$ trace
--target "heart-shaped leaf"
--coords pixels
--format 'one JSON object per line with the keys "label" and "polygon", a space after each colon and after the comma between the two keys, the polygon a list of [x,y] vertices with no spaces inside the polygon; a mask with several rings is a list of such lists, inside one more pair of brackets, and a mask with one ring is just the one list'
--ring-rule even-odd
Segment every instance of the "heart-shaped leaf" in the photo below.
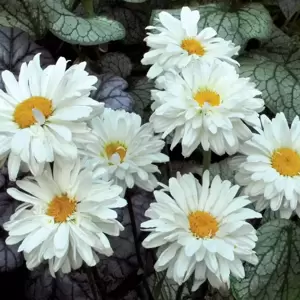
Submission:
{"label": "heart-shaped leaf", "polygon": [[294,44],[293,40],[284,34],[281,30],[274,28],[273,34],[270,40],[260,49],[252,52],[238,59],[241,65],[240,72],[241,76],[250,77],[257,83],[257,88],[263,92],[262,98],[265,100],[266,106],[274,113],[283,111],[287,119],[291,122],[295,116],[300,114],[300,102],[299,98],[300,92],[300,50],[298,44]]}
{"label": "heart-shaped leaf", "polygon": [[14,212],[16,208],[20,203],[14,199],[9,196],[6,192],[2,192],[1,194],[0,192],[0,226],[3,226],[4,223],[8,221],[10,217]]}
{"label": "heart-shaped leaf", "polygon": [[65,6],[68,10],[71,10],[76,0],[63,0],[63,2]]}
{"label": "heart-shaped leaf", "polygon": [[[234,185],[235,179],[234,180],[235,173],[235,169],[233,161],[235,159],[231,158],[227,158],[219,162],[211,164],[209,168],[210,174],[211,179],[217,175],[219,175],[222,180],[228,180],[232,182]],[[203,172],[203,166],[193,161],[187,161],[185,162],[177,162],[176,165],[172,163],[172,167],[174,175],[176,175],[177,170],[178,171],[182,173],[187,173],[191,172],[199,175],[202,176]]]}
{"label": "heart-shaped leaf", "polygon": [[14,245],[10,246],[6,245],[4,239],[0,239],[0,272],[8,272],[13,270],[19,267],[23,264],[23,254],[18,252],[18,245]]}
{"label": "heart-shaped leaf", "polygon": [[117,76],[124,78],[124,79],[130,75],[132,70],[132,64],[130,60],[125,54],[117,52],[112,52],[104,55],[100,62],[100,66],[103,73],[111,73]]}
{"label": "heart-shaped leaf", "polygon": [[256,245],[256,250],[259,260],[258,266],[246,264],[245,269],[246,274],[245,278],[239,281],[233,279],[232,286],[234,295],[237,300],[298,300],[300,296],[300,229],[296,224],[289,220],[277,219],[267,223],[258,229],[258,241]]}
{"label": "heart-shaped leaf", "polygon": [[279,219],[280,219],[280,215],[279,211],[274,211],[270,208],[268,208],[264,211],[263,216],[263,217],[261,221],[261,224],[264,224],[272,220]]}
{"label": "heart-shaped leaf", "polygon": [[132,97],[134,101],[134,104],[133,109],[135,113],[139,114],[142,118],[144,122],[148,122],[150,116],[152,112],[151,109],[151,89],[154,89],[154,82],[149,80],[147,77],[139,77],[135,78],[132,78],[131,81],[130,86],[129,93]]}
{"label": "heart-shaped leaf", "polygon": [[[156,273],[151,276],[148,280],[151,287],[152,287],[153,293],[156,297],[154,298],[157,300],[165,300],[176,299],[176,295],[179,287],[179,285],[171,279],[167,278],[163,272],[159,272],[161,273]],[[188,290],[187,285],[185,285],[184,288],[181,299],[191,299],[188,294],[190,294]],[[197,299],[199,298],[194,298]]]}
{"label": "heart-shaped leaf", "polygon": [[[227,40],[232,40],[235,44],[240,45],[242,50],[245,48],[249,40],[254,39],[261,41],[267,40],[271,36],[273,22],[269,13],[264,7],[263,5],[256,3],[252,3],[244,6],[241,9],[235,12],[230,12],[229,7],[223,4],[211,4],[200,6],[196,9],[200,11],[200,20],[198,24],[199,31],[206,27],[213,27],[218,33],[218,35]],[[156,20],[159,10],[155,10],[152,15],[150,24],[155,26],[158,25],[158,21]],[[181,9],[174,9],[170,10],[164,10],[170,13],[175,17],[180,18]]]}
{"label": "heart-shaped leaf", "polygon": [[[53,59],[50,53],[46,50],[41,47],[30,40],[28,35],[24,32],[18,29],[14,29],[5,27],[0,27],[0,72],[5,70],[9,70],[18,76],[20,69],[22,63],[30,61],[37,53],[41,53],[41,62],[42,66],[46,66],[53,63]],[[2,77],[0,77],[0,88],[3,89],[3,84]]]}
{"label": "heart-shaped leaf", "polygon": [[25,286],[26,286],[25,290],[27,299],[36,300],[56,299],[53,297],[54,293],[55,283],[53,278],[50,274],[48,270],[48,265],[46,264],[42,264],[37,268],[31,271],[28,275],[26,279]]}
{"label": "heart-shaped leaf", "polygon": [[28,299],[37,300],[45,299],[70,300],[84,299],[87,300],[94,300],[90,284],[88,280],[87,274],[81,269],[70,273],[65,275],[61,273],[57,273],[55,279],[50,275],[47,264],[43,264],[36,269],[31,272],[28,277],[26,283],[26,295]]}
{"label": "heart-shaped leaf", "polygon": [[103,16],[91,18],[86,18],[79,17],[67,10],[62,0],[52,1],[54,0],[40,0],[40,4],[43,11],[44,15],[47,20],[48,27],[52,33],[64,41],[72,44],[91,45],[95,45],[121,39],[123,39],[125,35],[125,30],[121,23],[117,21],[109,19]]}
{"label": "heart-shaped leaf", "polygon": [[131,111],[132,109],[133,101],[131,97],[125,90],[128,86],[127,82],[122,78],[114,75],[110,73],[105,73],[107,74],[103,74],[96,76],[98,77],[98,81],[96,85],[97,90],[96,90],[91,93],[91,97],[96,100],[100,102],[104,102],[106,107],[109,107],[116,110],[119,109],[123,109],[127,111]]}
{"label": "heart-shaped leaf", "polygon": [[130,5],[130,3],[119,3],[116,5],[108,6],[104,7],[100,7],[100,13],[104,13],[113,19],[120,22],[126,30],[126,35],[124,39],[124,43],[129,44],[137,44],[142,42],[145,37],[146,33],[145,32],[145,28],[148,24],[148,8],[144,6],[143,8],[139,5]]}
{"label": "heart-shaped leaf", "polygon": [[42,37],[47,31],[46,24],[41,10],[39,6],[39,2],[36,0],[0,0],[0,25],[19,28],[24,31],[28,33],[32,36],[38,38]]}
{"label": "heart-shaped leaf", "polygon": [[289,19],[300,9],[300,4],[298,0],[277,0],[280,7],[280,8],[288,20]]}

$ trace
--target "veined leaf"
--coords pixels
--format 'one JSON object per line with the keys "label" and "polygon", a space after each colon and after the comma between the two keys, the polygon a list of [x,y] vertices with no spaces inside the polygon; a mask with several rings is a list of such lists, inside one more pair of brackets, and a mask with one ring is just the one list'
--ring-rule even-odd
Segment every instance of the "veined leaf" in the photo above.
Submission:
{"label": "veined leaf", "polygon": [[132,69],[132,64],[130,60],[125,54],[118,52],[111,52],[104,55],[100,62],[100,66],[102,71],[102,73],[111,73],[117,76],[124,78],[128,77],[131,73]]}
{"label": "veined leaf", "polygon": [[[40,61],[43,67],[53,63],[53,59],[48,51],[43,48],[30,40],[28,34],[18,29],[14,28],[0,27],[0,71],[8,70],[12,72],[17,76],[18,76],[21,66],[23,62],[28,62],[33,59],[34,55],[41,53]],[[0,76],[0,88],[3,89],[4,88],[2,79]]]}
{"label": "veined leaf", "polygon": [[117,21],[109,19],[103,16],[91,18],[86,18],[78,17],[67,9],[61,0],[40,0],[42,10],[47,21],[48,27],[50,31],[61,39],[72,44],[91,45],[95,45],[124,38],[125,34],[125,30],[122,24]]}
{"label": "veined leaf", "polygon": [[22,253],[18,252],[18,246],[16,245],[6,245],[5,241],[2,239],[0,239],[0,272],[8,272],[13,270],[19,267],[23,264],[24,258],[23,260],[23,255]]}
{"label": "veined leaf", "polygon": [[286,17],[286,18],[290,19],[300,8],[300,2],[297,0],[277,0],[280,7],[280,8]]}
{"label": "veined leaf", "polygon": [[[200,11],[200,20],[198,24],[199,30],[200,30],[206,27],[213,27],[218,33],[218,35],[227,40],[232,40],[235,44],[240,45],[242,50],[245,48],[250,39],[256,39],[260,41],[266,41],[271,35],[273,22],[269,13],[264,7],[263,5],[256,3],[251,3],[253,4],[246,5],[236,12],[229,12],[229,7],[223,4],[212,4],[200,6],[196,9]],[[150,24],[156,26],[158,22],[156,18],[160,10],[155,10],[152,15]],[[174,9],[170,10],[164,10],[170,13],[175,17],[180,18],[181,9]]]}
{"label": "veined leaf", "polygon": [[245,269],[246,274],[245,278],[239,281],[232,279],[232,288],[234,296],[238,300],[298,300],[300,297],[300,228],[295,224],[288,220],[279,219],[268,222],[258,229],[258,241],[256,246],[256,250],[259,260],[258,266],[246,264]]}
{"label": "veined leaf", "polygon": [[137,78],[133,78],[133,79],[130,85],[129,93],[132,97],[134,101],[133,109],[135,113],[139,114],[143,120],[144,122],[148,122],[150,116],[152,112],[150,107],[151,105],[151,91],[154,87],[154,82],[149,80],[147,77],[141,77]]}
{"label": "veined leaf", "polygon": [[285,35],[282,31],[275,27],[271,38],[261,49],[254,51],[238,59],[241,65],[240,72],[241,76],[250,77],[257,83],[257,88],[263,92],[262,98],[265,100],[266,106],[274,113],[283,112],[290,123],[293,120],[295,116],[300,114],[300,50],[299,45],[295,44],[292,39]]}
{"label": "veined leaf", "polygon": [[[0,71],[8,70],[12,72],[17,76],[18,76],[20,68],[23,62],[29,62],[36,54],[41,53],[41,63],[43,67],[53,63],[53,59],[48,51],[43,48],[30,40],[28,34],[18,29],[8,28],[0,26]],[[0,76],[0,88],[4,88],[2,79]]]}
{"label": "veined leaf", "polygon": [[14,27],[19,28],[24,31],[28,33],[32,36],[38,38],[42,37],[47,31],[45,19],[39,6],[39,1],[35,0],[0,0],[0,25],[8,27]]}
{"label": "veined leaf", "polygon": [[148,24],[149,20],[147,10],[148,10],[147,6],[141,4],[141,5],[136,4],[132,3],[117,3],[119,4],[109,6],[109,5],[104,7],[100,6],[100,12],[121,23],[124,27],[126,31],[126,35],[124,39],[124,44],[137,44],[142,42],[146,35],[145,28]]}
{"label": "veined leaf", "polygon": [[127,111],[132,111],[132,107],[133,103],[132,98],[126,90],[128,86],[127,82],[122,78],[110,73],[103,74],[97,75],[98,81],[96,84],[96,90],[91,92],[91,97],[96,100],[100,102],[104,102],[106,107],[112,108],[113,110],[123,109]]}

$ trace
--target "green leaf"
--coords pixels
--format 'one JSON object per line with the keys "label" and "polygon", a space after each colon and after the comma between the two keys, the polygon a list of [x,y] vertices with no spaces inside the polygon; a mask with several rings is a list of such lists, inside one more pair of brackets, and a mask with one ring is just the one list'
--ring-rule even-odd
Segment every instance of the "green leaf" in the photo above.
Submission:
{"label": "green leaf", "polygon": [[112,52],[104,55],[100,62],[100,66],[102,71],[102,73],[111,73],[117,76],[119,76],[125,79],[127,77],[131,74],[132,68],[132,64],[130,60],[125,54],[117,52]]}
{"label": "green leaf", "polygon": [[76,0],[63,0],[63,2],[65,6],[68,10],[71,10]]}
{"label": "green leaf", "polygon": [[246,264],[245,269],[246,273],[246,277],[240,281],[232,280],[232,288],[234,296],[238,300],[300,300],[300,294],[300,228],[289,220],[277,219],[263,225],[258,231],[258,241],[256,246],[256,250],[259,260],[258,266],[254,266]]}
{"label": "green leaf", "polygon": [[148,24],[148,12],[147,12],[149,8],[141,5],[136,5],[138,4],[133,5],[130,3],[119,3],[116,5],[101,7],[100,13],[104,13],[113,19],[120,22],[126,30],[126,35],[123,43],[130,44],[137,44],[142,42],[146,35],[145,28]]}
{"label": "green leaf", "polygon": [[86,18],[78,17],[64,7],[62,0],[40,0],[42,9],[50,30],[54,34],[64,41],[72,44],[91,45],[95,45],[124,38],[125,34],[125,29],[120,23],[102,16],[91,18]]}
{"label": "green leaf", "polygon": [[[273,22],[269,13],[264,7],[263,5],[256,3],[251,3],[253,4],[246,5],[236,12],[229,12],[229,8],[223,4],[212,4],[200,6],[196,9],[200,11],[200,20],[198,24],[199,31],[205,27],[211,27],[215,29],[221,37],[227,40],[232,40],[235,44],[240,45],[242,50],[245,48],[250,39],[256,39],[260,41],[266,40],[271,36]],[[155,10],[152,15],[150,24],[156,26],[159,23],[155,19],[160,11],[159,10]],[[172,10],[164,10],[179,18],[181,9],[176,9]]]}
{"label": "green leaf", "polygon": [[144,122],[148,122],[148,120],[152,112],[151,109],[151,91],[154,87],[154,82],[147,79],[149,78],[145,77],[140,77],[138,78],[134,78],[131,83],[130,86],[129,93],[133,99],[134,100],[133,111],[138,114],[140,115]]}
{"label": "green leaf", "polygon": [[287,19],[289,19],[300,9],[300,5],[299,0],[277,0],[280,8],[284,14]]}
{"label": "green leaf", "polygon": [[24,31],[28,33],[32,36],[36,38],[40,38],[47,32],[46,23],[44,17],[40,8],[37,0],[0,0],[0,25],[8,27],[14,27],[19,28]]}
{"label": "green leaf", "polygon": [[[159,283],[160,292],[155,299],[156,300],[174,300],[176,296],[176,293],[179,287],[177,283],[176,283],[172,280],[166,277],[165,278],[164,272],[157,272],[147,279],[151,288],[152,286],[153,292],[156,291],[157,286]],[[184,290],[182,295],[183,297],[182,299],[186,299],[184,297],[190,295],[189,294],[189,292],[187,288],[187,285],[185,285]]]}
{"label": "green leaf", "polygon": [[274,211],[270,209],[272,208],[268,208],[264,211],[263,216],[263,217],[261,221],[261,224],[264,224],[272,220],[279,219],[280,219],[280,215],[279,211]]}
{"label": "green leaf", "polygon": [[265,101],[266,105],[273,113],[283,112],[290,123],[293,120],[295,116],[300,114],[300,56],[300,52],[299,45],[294,44],[293,40],[287,36],[280,30],[275,27],[271,39],[261,49],[254,51],[238,59],[241,65],[240,74],[245,77],[251,77],[257,84],[257,88],[263,93],[262,97]]}
{"label": "green leaf", "polygon": [[[222,180],[228,180],[232,182],[234,185],[235,181],[234,177],[235,175],[235,169],[231,163],[233,159],[231,158],[227,158],[219,162],[211,164],[209,168],[211,181],[216,175],[219,175]],[[188,164],[186,161],[184,165],[182,162],[182,168],[181,170],[177,170],[175,171],[180,171],[184,173],[192,172],[202,176],[203,172],[203,166],[195,162],[193,163],[189,162]]]}

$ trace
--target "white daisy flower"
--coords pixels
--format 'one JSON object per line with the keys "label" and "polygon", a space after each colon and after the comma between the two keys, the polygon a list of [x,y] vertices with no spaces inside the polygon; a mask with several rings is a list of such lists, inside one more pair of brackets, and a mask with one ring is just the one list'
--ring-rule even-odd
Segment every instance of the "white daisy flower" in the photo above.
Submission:
{"label": "white daisy flower", "polygon": [[22,63],[18,81],[10,71],[2,71],[2,76],[7,93],[0,90],[0,101],[1,109],[0,132],[2,136],[0,140],[0,159],[9,156],[8,161],[9,176],[12,181],[16,179],[21,163],[25,163],[34,175],[40,174],[43,170],[45,162],[53,162],[56,156],[62,157],[66,159],[77,159],[77,142],[87,142],[91,139],[90,130],[82,118],[88,118],[96,107],[99,113],[103,110],[103,105],[91,99],[89,94],[97,80],[96,76],[90,76],[84,70],[86,63],[75,64],[66,70],[67,62],[64,58],[60,58],[55,65],[51,65],[43,70],[40,65],[40,55],[36,55],[29,63]]}
{"label": "white daisy flower", "polygon": [[179,70],[197,60],[206,62],[216,59],[222,60],[230,63],[239,64],[230,57],[238,54],[240,47],[235,45],[230,41],[226,41],[220,37],[216,37],[217,33],[213,28],[208,27],[198,32],[198,23],[200,16],[199,11],[192,11],[187,7],[183,7],[181,11],[181,20],[176,19],[170,14],[164,11],[160,12],[158,20],[160,26],[150,26],[146,28],[160,33],[148,33],[148,37],[145,38],[146,44],[150,47],[150,51],[145,54],[141,62],[145,65],[152,65],[147,75],[150,78],[154,78],[163,72],[172,68]]}
{"label": "white daisy flower", "polygon": [[200,144],[206,151],[210,149],[219,155],[223,155],[226,152],[231,155],[237,152],[240,142],[247,140],[253,135],[245,123],[256,127],[260,125],[258,112],[262,111],[264,106],[264,101],[256,96],[262,93],[256,89],[254,83],[250,82],[250,78],[240,78],[234,67],[218,60],[211,63],[196,63],[183,69],[181,73],[172,72],[168,72],[163,76],[158,78],[158,83],[159,87],[165,89],[162,91],[156,90],[152,91],[152,97],[154,101],[152,108],[154,112],[150,119],[156,132],[163,133],[163,139],[173,131],[175,131],[171,148],[172,150],[181,140],[182,148],[182,153],[185,157],[189,156]]}
{"label": "white daisy flower", "polygon": [[269,206],[274,211],[279,210],[282,218],[289,218],[294,211],[300,216],[300,126],[299,117],[296,116],[290,128],[283,113],[278,113],[275,118],[271,120],[265,115],[261,116],[262,129],[241,147],[241,153],[246,155],[238,158],[241,162],[235,177],[238,184],[245,186],[243,193],[250,196],[253,201],[256,201],[256,210],[261,211]]}
{"label": "white daisy flower", "polygon": [[167,277],[172,279],[180,285],[187,280],[194,274],[193,290],[196,290],[207,278],[213,287],[219,288],[225,284],[229,286],[229,279],[230,273],[239,279],[245,276],[243,260],[255,265],[258,260],[254,250],[257,239],[256,230],[245,219],[260,218],[261,214],[244,207],[251,202],[247,196],[235,197],[240,186],[232,186],[228,180],[222,181],[219,176],[214,177],[209,188],[209,172],[205,170],[202,186],[191,173],[169,179],[169,195],[162,191],[155,191],[154,195],[157,202],[151,204],[145,215],[151,219],[141,224],[142,228],[151,232],[143,242],[144,248],[153,248],[158,247],[158,259],[155,265],[156,272],[167,270]]}
{"label": "white daisy flower", "polygon": [[117,214],[114,209],[126,206],[126,200],[119,197],[122,188],[107,182],[92,182],[92,172],[87,169],[82,169],[78,158],[74,163],[67,163],[62,167],[54,162],[53,173],[48,164],[42,175],[17,181],[17,186],[24,191],[13,188],[8,188],[7,193],[16,199],[24,203],[18,207],[8,222],[4,223],[4,229],[8,231],[9,235],[5,242],[9,245],[21,243],[17,251],[23,251],[29,269],[35,268],[45,260],[49,262],[49,268],[52,275],[59,270],[66,273],[79,268],[84,261],[88,266],[94,266],[99,260],[97,253],[109,256],[113,253],[107,235],[118,236],[120,231],[125,228],[116,220]]}
{"label": "white daisy flower", "polygon": [[162,163],[169,160],[168,156],[160,152],[166,144],[160,138],[160,136],[154,135],[152,125],[148,123],[141,125],[141,117],[134,113],[129,113],[122,110],[113,110],[105,107],[104,113],[99,118],[94,118],[91,122],[91,126],[96,137],[97,141],[88,145],[83,152],[84,155],[90,157],[87,162],[95,170],[94,174],[96,179],[106,177],[106,180],[114,180],[115,183],[123,187],[125,192],[127,187],[131,188],[136,185],[148,191],[152,191],[157,185],[157,180],[153,173],[160,171],[154,163]]}

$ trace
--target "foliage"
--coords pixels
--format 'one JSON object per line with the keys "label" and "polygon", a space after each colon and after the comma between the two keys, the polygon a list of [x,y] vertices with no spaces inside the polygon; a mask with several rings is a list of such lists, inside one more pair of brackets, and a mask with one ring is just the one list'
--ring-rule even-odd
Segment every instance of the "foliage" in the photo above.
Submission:
{"label": "foliage", "polygon": [[[270,116],[283,111],[289,122],[300,114],[300,8],[298,0],[269,0],[255,1],[150,0],[0,0],[0,71],[9,70],[17,77],[22,63],[30,61],[36,53],[41,53],[41,61],[43,68],[53,63],[59,56],[65,56],[72,65],[84,60],[88,62],[87,70],[98,78],[92,98],[114,109],[122,109],[139,114],[145,124],[151,115],[151,91],[156,85],[146,77],[148,69],[139,62],[147,50],[143,41],[146,35],[145,26],[157,24],[157,14],[163,10],[179,18],[181,6],[187,5],[199,11],[201,16],[199,28],[213,27],[221,37],[242,46],[237,60],[240,64],[240,76],[251,77],[261,92]],[[90,278],[84,268],[66,275],[60,275],[53,279],[44,265],[31,272],[25,272],[24,258],[16,246],[5,245],[6,234],[2,227],[12,214],[19,203],[6,193],[7,188],[15,185],[8,180],[6,165],[0,171],[0,274],[12,274],[15,278],[23,275],[27,299],[94,299],[94,287],[106,299],[130,300],[147,299],[147,283],[156,299],[167,300],[175,299],[178,286],[164,275],[153,271],[155,253],[141,248],[141,242],[147,233],[138,231],[137,242],[127,208],[118,211],[119,220],[125,228],[120,237],[110,238],[115,253],[111,258],[101,257],[101,261],[93,270]],[[232,278],[231,287],[232,296],[237,300],[296,300],[300,298],[300,237],[299,220],[295,216],[290,220],[281,220],[276,212],[266,209],[260,222],[254,225],[258,228],[258,242],[256,248],[259,259],[258,266],[245,265],[246,277],[239,281]],[[179,146],[172,151],[165,147],[172,161],[161,169],[163,179],[178,172],[185,173],[191,172],[201,178],[203,169],[200,151],[190,159],[182,158]],[[145,218],[144,213],[153,200],[153,194],[134,188],[131,192],[137,229]],[[232,157],[213,157],[210,167],[211,176],[219,174],[223,180],[227,179],[234,183],[235,170]],[[184,288],[182,299],[222,299],[215,293],[206,285],[196,293],[192,293],[190,281]],[[142,265],[139,260],[137,249],[141,251]],[[5,88],[0,76],[0,90]]]}
{"label": "foliage", "polygon": [[288,220],[280,220],[276,219],[265,224],[258,230],[258,240],[256,250],[260,261],[256,267],[246,265],[246,278],[240,281],[233,281],[233,291],[236,298],[248,300],[256,299],[293,300],[299,299],[300,293],[299,282],[300,268],[299,270],[300,252],[300,229],[292,222]]}
{"label": "foliage", "polygon": [[241,74],[244,76],[251,76],[258,85],[258,87],[263,93],[263,97],[269,109],[274,113],[282,111],[291,122],[297,114],[298,116],[300,112],[300,105],[298,96],[297,96],[300,90],[300,76],[299,72],[300,62],[300,55],[299,44],[276,27],[274,27],[272,35],[268,42],[262,45],[262,48],[258,49],[240,57],[239,61],[241,65]]}
{"label": "foliage", "polygon": [[[195,8],[201,13],[200,21],[198,25],[199,28],[210,27],[214,28],[223,39],[232,40],[235,44],[240,45],[242,50],[245,48],[250,39],[255,39],[262,41],[266,40],[271,36],[272,20],[268,11],[260,4],[254,3],[243,7],[235,12],[231,12],[228,5],[220,4],[209,4]],[[166,10],[174,16],[179,17],[181,8],[174,10]],[[152,20],[151,24],[156,25],[155,20],[156,16],[159,11],[154,11],[151,20]]]}

